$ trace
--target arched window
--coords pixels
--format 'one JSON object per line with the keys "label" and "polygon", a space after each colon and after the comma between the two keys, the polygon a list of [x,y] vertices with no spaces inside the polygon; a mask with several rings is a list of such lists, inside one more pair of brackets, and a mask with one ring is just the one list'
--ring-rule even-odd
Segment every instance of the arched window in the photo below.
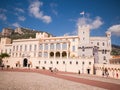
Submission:
{"label": "arched window", "polygon": [[64,50],[62,53],[62,57],[66,57],[67,55],[67,54]]}
{"label": "arched window", "polygon": [[60,57],[60,52],[56,52],[56,57]]}
{"label": "arched window", "polygon": [[54,52],[50,52],[50,57],[54,57]]}

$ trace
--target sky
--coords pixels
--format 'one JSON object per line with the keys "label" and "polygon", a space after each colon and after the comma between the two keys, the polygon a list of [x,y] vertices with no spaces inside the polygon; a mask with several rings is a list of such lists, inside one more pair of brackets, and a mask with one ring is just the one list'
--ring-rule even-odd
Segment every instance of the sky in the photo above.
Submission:
{"label": "sky", "polygon": [[0,0],[0,31],[1,33],[2,29],[8,27],[14,29],[17,27],[21,27],[28,28],[35,30],[44,31],[49,33],[55,36],[71,35],[75,35],[77,34],[78,26],[83,25],[89,25],[90,27],[91,32],[90,35],[93,36],[105,36],[105,32],[108,31],[110,31],[112,35],[111,37],[112,43],[113,44],[120,45],[120,0]]}

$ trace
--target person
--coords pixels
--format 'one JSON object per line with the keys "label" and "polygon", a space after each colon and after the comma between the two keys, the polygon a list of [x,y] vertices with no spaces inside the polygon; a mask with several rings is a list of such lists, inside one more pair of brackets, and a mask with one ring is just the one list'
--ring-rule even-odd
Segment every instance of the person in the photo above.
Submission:
{"label": "person", "polygon": [[106,73],[107,78],[109,75],[108,70]]}
{"label": "person", "polygon": [[118,73],[116,73],[116,77],[118,78]]}
{"label": "person", "polygon": [[104,78],[104,72],[103,70],[102,75]]}
{"label": "person", "polygon": [[79,69],[78,74],[80,74],[80,70]]}

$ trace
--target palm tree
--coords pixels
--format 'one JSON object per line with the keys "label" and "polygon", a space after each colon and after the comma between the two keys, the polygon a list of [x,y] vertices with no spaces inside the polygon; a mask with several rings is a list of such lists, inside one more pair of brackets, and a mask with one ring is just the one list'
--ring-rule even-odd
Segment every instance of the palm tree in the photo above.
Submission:
{"label": "palm tree", "polygon": [[6,53],[1,53],[0,56],[0,65],[2,68],[2,70],[4,66],[3,62],[3,58],[10,57],[10,55]]}

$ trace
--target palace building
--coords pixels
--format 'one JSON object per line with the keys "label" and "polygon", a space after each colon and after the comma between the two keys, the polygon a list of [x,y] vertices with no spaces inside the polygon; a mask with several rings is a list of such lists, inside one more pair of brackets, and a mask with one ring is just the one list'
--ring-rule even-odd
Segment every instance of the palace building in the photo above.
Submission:
{"label": "palace building", "polygon": [[94,64],[109,64],[109,61],[111,57],[110,55],[111,49],[111,34],[110,32],[106,32],[106,35],[103,37],[91,37],[90,34],[90,28],[88,25],[84,26],[79,26],[78,29],[78,34],[75,36],[62,36],[56,37],[50,36],[46,33],[36,33],[36,38],[23,39],[19,39],[11,41],[11,39],[7,38],[1,38],[0,45],[0,52],[3,53],[7,53],[11,56],[9,58],[5,58],[4,63],[6,65],[15,68],[24,68],[28,67],[33,68],[47,69],[51,69],[56,68],[61,71],[76,72],[81,71],[79,72],[84,73],[93,74],[93,68]]}

